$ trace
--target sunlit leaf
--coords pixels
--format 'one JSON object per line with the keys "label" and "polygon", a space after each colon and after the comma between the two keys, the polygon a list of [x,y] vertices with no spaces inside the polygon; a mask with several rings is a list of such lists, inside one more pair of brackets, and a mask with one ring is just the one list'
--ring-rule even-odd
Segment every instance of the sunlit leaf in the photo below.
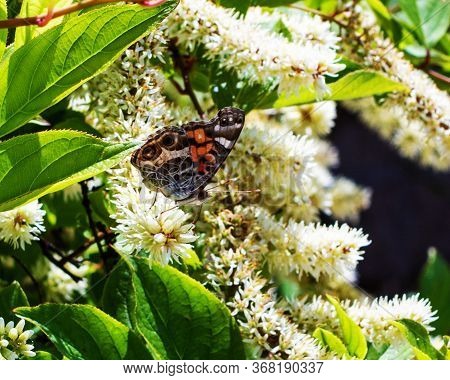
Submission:
{"label": "sunlit leaf", "polygon": [[[390,79],[380,73],[366,70],[357,70],[346,75],[335,82],[329,84],[331,94],[324,96],[323,100],[348,100],[358,98],[367,97],[379,94],[383,94],[395,91],[403,91],[407,88],[402,84]],[[307,89],[301,89],[299,95],[280,96],[272,105],[276,108],[311,103],[317,101],[315,92]]]}
{"label": "sunlit leaf", "polygon": [[16,314],[39,327],[49,338],[63,355],[70,359],[80,359],[93,360],[106,359],[110,360],[133,359],[148,359],[152,358],[140,337],[123,324],[91,305],[57,304],[43,304],[36,307],[21,307],[16,309]]}
{"label": "sunlit leaf", "polygon": [[336,311],[339,320],[342,333],[343,340],[347,349],[349,354],[356,357],[360,359],[364,359],[367,353],[368,348],[366,340],[363,334],[361,329],[347,314],[336,299],[332,297],[327,295],[328,300],[334,307]]}
{"label": "sunlit leaf", "polygon": [[66,96],[96,74],[103,70],[119,56],[125,48],[148,32],[153,25],[167,16],[176,4],[176,0],[167,0],[164,4],[156,8],[144,7],[137,4],[131,5],[112,5],[91,10],[80,15],[69,18],[68,21],[46,31],[18,49],[7,59],[0,62],[0,124],[0,137],[8,134],[21,126]]}
{"label": "sunlit leaf", "polygon": [[402,10],[407,16],[412,24],[412,31],[417,37],[419,41],[429,48],[433,47],[444,35],[447,31],[450,24],[450,1],[440,0],[399,0],[399,4]]}
{"label": "sunlit leaf", "polygon": [[111,144],[99,139],[81,132],[66,130],[58,130],[22,135],[0,143],[0,211],[8,210],[52,192],[60,190],[70,185],[98,174],[118,163],[134,149],[134,143],[118,144]]}
{"label": "sunlit leaf", "polygon": [[112,315],[144,336],[150,350],[155,358],[164,359],[244,359],[244,353],[238,327],[226,307],[211,293],[198,282],[169,266],[162,266],[154,262],[150,268],[147,258],[126,258],[114,271],[109,278],[104,290],[103,302],[105,311]]}

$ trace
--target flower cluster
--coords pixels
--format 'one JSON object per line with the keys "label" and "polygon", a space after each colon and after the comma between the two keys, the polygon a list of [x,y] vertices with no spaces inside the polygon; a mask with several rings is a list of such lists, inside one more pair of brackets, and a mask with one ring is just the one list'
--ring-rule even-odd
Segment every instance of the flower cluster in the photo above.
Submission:
{"label": "flower cluster", "polygon": [[[72,98],[72,108],[86,112],[90,123],[111,141],[130,141],[144,142],[148,135],[157,129],[172,124],[172,113],[162,94],[164,79],[162,72],[152,66],[152,59],[162,60],[164,40],[161,34],[162,28],[126,50],[120,59],[106,72],[93,79],[77,96]],[[115,213],[111,216],[118,224],[113,230],[118,233],[118,244],[129,253],[144,251],[148,252],[150,260],[155,260],[166,264],[180,258],[186,258],[192,255],[192,244],[197,238],[193,231],[194,225],[187,222],[190,216],[161,194],[149,190],[143,184],[140,174],[126,160],[117,168],[110,170],[109,188],[111,192],[112,203],[115,207]]]}
{"label": "flower cluster", "polygon": [[[369,206],[370,192],[346,179],[335,179],[329,169],[337,164],[337,152],[324,140],[318,138],[316,134],[324,134],[329,131],[334,122],[335,106],[333,102],[323,102],[321,107],[301,107],[291,110],[274,110],[253,112],[248,118],[246,126],[225,165],[223,172],[219,173],[219,178],[225,181],[235,178],[240,181],[230,182],[228,187],[235,199],[232,204],[257,203],[274,212],[280,212],[286,217],[292,217],[297,220],[314,221],[318,219],[319,212],[332,213],[336,218],[344,220],[356,220],[361,211]],[[299,126],[304,129],[302,134],[294,133],[299,131]],[[306,113],[310,115],[305,122]]]}
{"label": "flower cluster", "polygon": [[373,129],[392,144],[397,147],[399,152],[406,157],[419,161],[422,165],[431,167],[437,170],[444,171],[450,167],[450,155],[443,143],[443,139],[431,137],[424,127],[422,121],[418,120],[409,120],[405,118],[401,110],[397,107],[378,106],[373,99],[369,98],[344,102],[348,109],[357,114],[366,125]]}
{"label": "flower cluster", "polygon": [[[297,28],[302,28],[304,44],[291,42],[283,36],[261,26],[264,22],[267,16],[258,10],[251,10],[245,19],[239,19],[232,11],[215,5],[211,2],[206,0],[182,0],[174,13],[170,16],[167,31],[168,39],[173,39],[187,51],[192,51],[200,45],[205,47],[205,56],[212,61],[218,61],[222,67],[232,70],[236,70],[240,75],[248,79],[263,82],[270,78],[276,78],[279,83],[279,91],[285,93],[298,93],[300,88],[310,87],[314,88],[319,99],[329,91],[325,81],[326,76],[334,76],[346,66],[338,62],[335,43],[337,39],[329,29],[329,25],[325,24],[315,28],[313,34],[308,34],[308,29],[301,27],[303,21],[310,17],[306,15],[302,16]],[[322,24],[321,20],[311,19],[307,24]],[[317,42],[317,38],[324,39]],[[314,43],[314,50],[310,47]]]}
{"label": "flower cluster", "polygon": [[257,230],[254,225],[256,221],[254,209],[243,209],[238,207],[235,214],[226,209],[218,215],[206,214],[206,220],[210,222],[214,230],[207,242],[208,263],[206,267],[208,283],[224,301],[238,321],[245,340],[254,351],[254,356],[260,358],[285,359],[310,359],[329,358],[312,337],[299,331],[295,323],[285,316],[282,309],[276,307],[277,298],[275,289],[268,279],[264,278],[260,271],[262,244],[260,246]]}
{"label": "flower cluster", "polygon": [[[340,297],[347,312],[361,327],[368,340],[376,344],[395,342],[396,337],[390,322],[399,318],[412,318],[428,327],[435,318],[428,301],[414,297],[368,300],[352,285],[356,278],[356,266],[363,257],[364,249],[371,242],[362,230],[338,223],[327,225],[320,223],[320,214],[324,213],[335,219],[356,221],[361,211],[369,206],[370,191],[331,172],[338,162],[336,150],[325,140],[335,123],[336,103],[329,101],[285,109],[255,110],[246,116],[246,125],[223,168],[217,175],[219,184],[208,190],[213,199],[205,204],[195,228],[188,213],[174,202],[144,186],[140,175],[127,160],[108,172],[107,189],[114,211],[111,216],[116,223],[112,228],[121,252],[147,255],[150,260],[166,264],[195,256],[193,244],[201,233],[204,237],[204,283],[222,299],[238,322],[243,336],[256,358],[299,359],[332,358],[311,335],[317,325],[325,325],[334,331],[339,327],[333,306],[319,296],[282,302],[277,279],[282,277],[316,290],[315,295],[330,292]],[[174,80],[173,73],[166,70],[173,45],[178,48],[184,60],[184,54],[196,55],[200,49],[202,57],[226,70],[233,70],[240,78],[260,82],[275,80],[281,93],[296,93],[307,87],[314,88],[318,99],[328,92],[324,77],[334,75],[344,68],[337,58],[337,38],[329,23],[302,13],[289,14],[252,7],[243,19],[231,11],[204,0],[183,1],[156,32],[127,49],[120,59],[104,73],[91,80],[71,101],[72,107],[86,113],[88,121],[110,141],[144,141],[150,133],[171,124],[198,119],[191,110],[171,103],[179,94],[173,96],[165,82],[167,76]],[[436,127],[431,138],[426,119],[421,118],[419,131],[425,131],[429,139],[422,139],[423,147],[444,140]],[[396,141],[414,156],[413,143],[407,148],[407,135],[395,131]],[[205,107],[213,104],[205,91],[197,96]],[[280,23],[290,31],[290,38],[277,31]],[[387,103],[392,110],[400,95],[393,95]],[[185,59],[189,67],[196,60]],[[391,129],[385,136],[395,136]],[[183,95],[186,91],[174,86]],[[409,113],[413,106],[407,102]]]}
{"label": "flower cluster", "polygon": [[361,248],[371,243],[361,230],[354,229],[345,224],[341,225],[326,226],[318,224],[307,224],[290,220],[286,225],[277,221],[265,212],[260,212],[258,216],[262,235],[273,248],[267,256],[267,260],[272,272],[284,274],[295,273],[301,278],[305,273],[317,280],[323,275],[330,277],[343,277],[350,281],[354,280],[354,272],[357,264],[362,258],[363,252]]}
{"label": "flower cluster", "polygon": [[[354,321],[361,327],[364,334],[368,340],[376,345],[381,345],[387,343],[398,343],[402,338],[397,328],[393,326],[392,322],[401,319],[411,319],[425,326],[428,330],[432,330],[431,323],[437,319],[436,315],[436,311],[433,311],[428,300],[420,298],[419,294],[415,294],[410,296],[395,296],[391,299],[384,297],[376,298],[372,301],[365,297],[361,300],[348,300],[340,301],[343,307],[353,321]],[[286,309],[299,324],[305,332],[314,330],[318,325],[322,325],[326,326],[332,330],[337,330],[338,326],[335,309],[329,302],[321,297],[314,296],[310,300],[306,297],[299,300],[292,301]]]}
{"label": "flower cluster", "polygon": [[[342,33],[342,42],[347,51],[348,56],[362,63],[368,67],[383,72],[389,77],[405,85],[405,91],[388,94],[382,108],[383,113],[393,114],[398,121],[394,131],[388,134],[394,137],[395,143],[408,156],[418,156],[424,164],[440,169],[448,169],[450,165],[449,153],[450,141],[450,98],[447,93],[439,89],[433,81],[422,71],[413,67],[411,63],[404,58],[403,53],[398,50],[389,39],[384,37],[379,27],[375,22],[372,14],[365,10],[361,6],[350,3],[340,13],[340,20],[348,26]],[[373,121],[369,124],[381,129],[385,128],[381,123],[378,127]],[[370,111],[364,119],[369,120],[373,115]],[[421,153],[422,148],[426,149],[426,153]]]}
{"label": "flower cluster", "polygon": [[28,330],[24,331],[25,321],[21,319],[15,326],[13,321],[8,322],[5,326],[5,320],[0,316],[0,360],[15,360],[24,357],[33,357],[37,354],[33,353],[34,346],[27,343],[28,339],[33,335],[33,330]]}
{"label": "flower cluster", "polygon": [[177,207],[174,202],[144,187],[138,192],[134,186],[123,184],[114,186],[115,191],[113,202],[116,208],[116,213],[112,216],[118,223],[114,230],[118,232],[118,243],[126,252],[138,252],[142,250],[149,252],[149,259],[166,264],[179,258],[186,259],[192,256],[192,243],[198,238],[193,232],[194,225],[187,222],[190,216]]}
{"label": "flower cluster", "polygon": [[25,244],[30,244],[34,240],[38,240],[37,234],[38,235],[45,231],[44,222],[45,211],[42,209],[42,205],[37,200],[9,211],[0,212],[0,239],[12,245],[16,249],[20,248],[25,251]]}

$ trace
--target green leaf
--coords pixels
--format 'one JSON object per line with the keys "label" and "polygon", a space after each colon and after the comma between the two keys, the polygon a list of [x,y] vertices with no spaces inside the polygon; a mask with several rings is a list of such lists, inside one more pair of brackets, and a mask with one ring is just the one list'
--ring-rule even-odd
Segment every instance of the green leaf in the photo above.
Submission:
{"label": "green leaf", "polygon": [[245,14],[250,6],[273,7],[277,7],[286,5],[294,3],[299,0],[219,0],[218,3],[222,6],[228,8],[234,8],[237,12],[241,14]]}
{"label": "green leaf", "polygon": [[6,323],[13,320],[15,315],[12,311],[15,308],[21,306],[28,306],[29,304],[26,295],[17,281],[15,281],[6,287],[0,290],[0,317],[4,318],[5,322]]}
{"label": "green leaf", "polygon": [[[6,48],[6,42],[8,33],[8,29],[0,29],[0,61]],[[6,0],[0,0],[0,20],[6,19],[8,18],[7,11],[7,7]]]}
{"label": "green leaf", "polygon": [[244,353],[238,327],[226,307],[198,282],[169,266],[163,266],[154,262],[150,268],[147,258],[124,258],[122,263],[113,271],[104,288],[103,304],[106,311],[144,336],[150,350],[156,359],[244,359]]}
{"label": "green leaf", "polygon": [[152,25],[161,20],[173,9],[177,2],[173,0],[168,0],[162,5],[155,8],[143,7],[139,5],[114,5],[98,8],[70,18],[65,22],[46,31],[18,49],[8,59],[0,62],[0,137],[12,132],[37,115],[66,96],[96,74],[104,69],[118,57],[125,48],[148,32]]}
{"label": "green leaf", "polygon": [[251,6],[252,0],[220,0],[219,3],[222,6],[227,8],[231,8],[235,9],[238,13],[245,14],[250,6]]}
{"label": "green leaf", "polygon": [[407,340],[412,347],[415,354],[418,359],[424,359],[428,357],[434,360],[437,359],[443,359],[443,355],[431,344],[430,338],[428,333],[424,326],[419,323],[409,319],[401,319],[401,320],[392,322],[393,325],[399,329],[402,334]]}
{"label": "green leaf", "polygon": [[414,353],[409,343],[405,341],[404,342],[400,342],[394,345],[389,346],[387,350],[379,357],[379,360],[408,360],[414,358]]}
{"label": "green leaf", "polygon": [[317,328],[313,333],[313,337],[317,339],[323,346],[329,348],[333,352],[342,356],[342,357],[349,354],[346,347],[340,338],[331,332],[321,328]]}
{"label": "green leaf", "polygon": [[270,7],[276,7],[288,5],[296,2],[299,0],[252,0],[252,4],[253,6]]}
{"label": "green leaf", "polygon": [[[49,5],[53,6],[54,10],[57,10],[72,4],[72,0],[23,0],[20,12],[17,17],[26,17],[35,16],[47,13]],[[57,17],[49,21],[47,25],[40,27],[36,25],[31,25],[22,27],[16,29],[16,36],[14,40],[14,48],[17,49],[38,35],[55,26],[62,23],[64,19],[63,17]]]}
{"label": "green leaf", "polygon": [[322,13],[330,15],[331,14],[335,11],[338,5],[338,0],[305,0],[304,3],[307,8],[320,10]]}
{"label": "green leaf", "polygon": [[98,174],[117,164],[134,149],[134,143],[118,144],[112,145],[104,141],[81,132],[59,130],[61,131],[49,131],[19,136],[0,143],[0,211],[8,210],[52,192],[60,190],[70,185]]}
{"label": "green leaf", "polygon": [[364,359],[367,353],[368,349],[366,340],[363,334],[361,329],[347,314],[336,299],[328,295],[327,296],[327,300],[334,306],[339,320],[343,338],[345,344],[350,355],[355,356],[360,359]]}
{"label": "green leaf", "polygon": [[270,108],[273,103],[277,98],[276,83],[268,81],[265,83],[250,82],[249,80],[242,79],[234,72],[230,70],[218,69],[212,64],[210,78],[210,90],[212,98],[218,108],[232,105],[242,109],[247,113],[253,109],[266,108]]}
{"label": "green leaf", "polygon": [[[55,2],[55,0],[23,0],[20,11],[17,17],[21,17],[21,18],[40,15],[47,13],[49,5],[53,6],[55,10],[70,5],[73,0],[60,0]],[[17,28],[15,34],[14,45],[16,50],[17,49],[28,42],[34,37],[59,24],[63,21],[62,17],[52,19],[47,25],[40,27],[36,25],[31,25]]]}
{"label": "green leaf", "polygon": [[443,344],[440,350],[440,351],[444,357],[445,360],[450,360],[450,349],[447,348],[450,347],[449,340],[450,342],[450,337],[446,335],[444,335],[443,338]]}
{"label": "green leaf", "polygon": [[431,360],[430,356],[429,356],[425,353],[417,348],[413,346],[412,345],[412,349],[417,360]]}
{"label": "green leaf", "polygon": [[148,359],[152,358],[140,337],[124,325],[95,307],[89,305],[49,304],[43,304],[36,307],[20,307],[15,310],[16,314],[39,327],[55,345],[59,352],[70,359],[80,359],[93,360],[106,359],[110,360],[131,359]]}
{"label": "green leaf", "polygon": [[433,247],[428,252],[428,259],[420,277],[419,284],[420,295],[429,299],[433,308],[438,311],[439,318],[431,324],[436,328],[435,334],[446,334],[450,333],[450,301],[450,265],[444,260]]}
{"label": "green leaf", "polygon": [[292,42],[292,35],[289,29],[280,18],[275,24],[273,28],[273,32],[277,33],[284,37],[289,41]]}
{"label": "green leaf", "polygon": [[[346,75],[335,82],[328,84],[332,94],[325,96],[323,100],[347,100],[372,96],[378,94],[384,94],[389,92],[406,90],[406,87],[400,83],[390,79],[383,75],[377,72],[364,70],[357,70]],[[273,107],[278,108],[316,102],[316,96],[314,91],[306,89],[302,89],[299,95],[281,96],[274,102]]]}
{"label": "green leaf", "polygon": [[383,4],[381,0],[366,0],[368,4],[377,17],[378,19],[379,17],[385,20],[391,20],[391,16],[387,7]]}
{"label": "green leaf", "polygon": [[450,2],[441,0],[399,0],[399,4],[401,8],[406,15],[413,26],[412,31],[419,41],[427,47],[430,48],[434,46],[445,34],[450,24]]}
{"label": "green leaf", "polygon": [[387,7],[383,4],[381,0],[367,0],[368,5],[370,6],[377,19],[379,24],[381,27],[395,43],[399,42],[402,36],[400,24],[392,17]]}
{"label": "green leaf", "polygon": [[388,344],[384,344],[380,346],[377,346],[369,342],[368,345],[368,351],[365,360],[379,360],[381,356],[385,353],[389,346]]}

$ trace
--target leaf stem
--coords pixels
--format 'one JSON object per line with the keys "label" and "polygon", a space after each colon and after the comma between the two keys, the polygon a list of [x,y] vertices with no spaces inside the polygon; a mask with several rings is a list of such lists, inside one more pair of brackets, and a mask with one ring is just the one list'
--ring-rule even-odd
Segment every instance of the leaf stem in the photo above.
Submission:
{"label": "leaf stem", "polygon": [[[121,0],[86,0],[78,2],[57,10],[49,9],[47,13],[45,14],[35,16],[20,18],[15,18],[3,20],[0,20],[0,29],[34,25],[43,26],[47,24],[50,20],[87,8],[103,4],[121,2]],[[137,3],[147,7],[155,7],[165,3],[166,0],[128,0],[129,3]]]}

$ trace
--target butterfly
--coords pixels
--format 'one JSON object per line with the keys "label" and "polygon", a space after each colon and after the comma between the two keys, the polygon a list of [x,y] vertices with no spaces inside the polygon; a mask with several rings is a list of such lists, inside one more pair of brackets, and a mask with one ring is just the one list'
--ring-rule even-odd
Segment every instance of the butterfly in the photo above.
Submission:
{"label": "butterfly", "polygon": [[145,185],[154,190],[162,192],[165,196],[179,202],[196,200],[203,201],[208,195],[205,186],[207,185],[224,162],[234,146],[243,128],[245,120],[245,114],[242,110],[232,107],[221,108],[216,116],[208,121],[192,121],[177,127],[172,126],[158,131],[150,136],[143,146],[136,150],[131,157],[131,163],[140,171]]}

